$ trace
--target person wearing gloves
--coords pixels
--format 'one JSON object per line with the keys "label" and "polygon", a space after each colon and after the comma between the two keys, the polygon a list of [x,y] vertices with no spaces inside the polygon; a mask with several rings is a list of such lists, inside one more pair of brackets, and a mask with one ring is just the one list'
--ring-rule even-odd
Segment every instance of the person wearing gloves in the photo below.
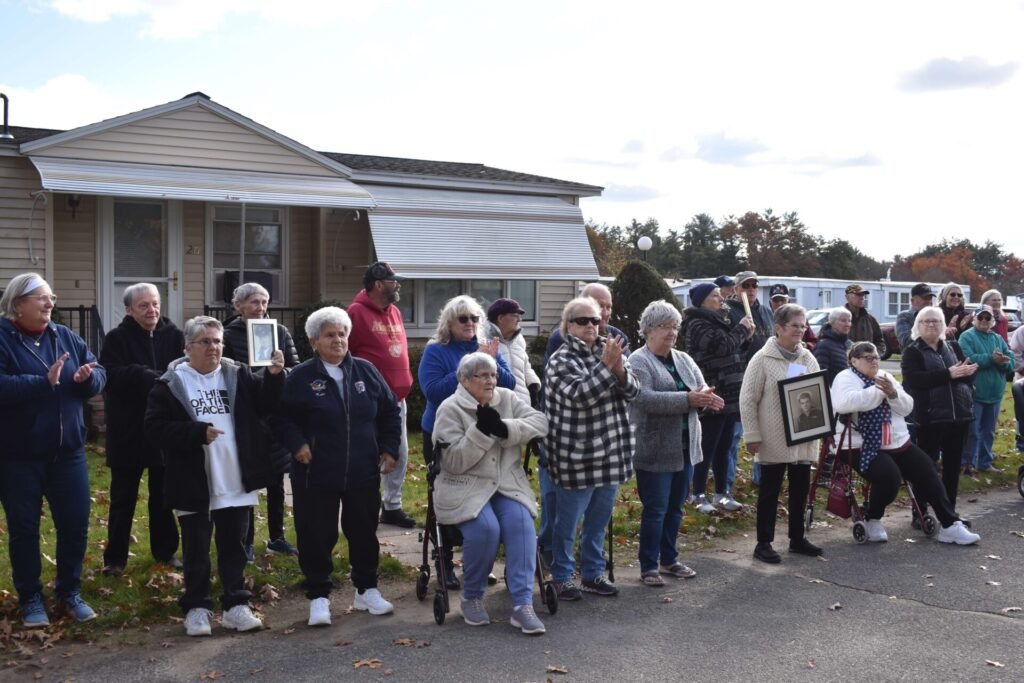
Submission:
{"label": "person wearing gloves", "polygon": [[[875,346],[869,342],[854,343],[849,352],[850,368],[839,373],[831,387],[833,407],[843,417],[849,419],[850,436],[839,444],[845,448],[838,456],[850,459],[852,465],[871,485],[866,517],[867,539],[872,542],[885,542],[889,538],[881,522],[886,506],[895,500],[904,479],[910,482],[917,496],[932,506],[942,527],[938,534],[939,542],[969,545],[977,542],[980,537],[966,528],[957,516],[929,455],[911,441],[905,418],[913,413],[914,401],[892,375],[880,369],[880,358]],[[846,419],[841,419],[836,431],[838,443]]]}
{"label": "person wearing gloves", "polygon": [[962,464],[979,472],[1002,472],[992,464],[994,460],[993,447],[996,426],[1006,385],[1006,377],[1014,368],[1013,354],[1005,340],[994,331],[994,311],[990,306],[983,304],[974,313],[973,328],[966,331],[960,336],[959,342],[965,356],[979,367],[975,381],[974,420],[971,424],[969,436],[969,451]]}
{"label": "person wearing gloves", "polygon": [[145,431],[149,439],[162,450],[165,466],[165,503],[176,512],[181,530],[184,591],[179,600],[187,636],[211,635],[210,542],[215,533],[224,628],[240,631],[260,630],[263,624],[249,608],[250,592],[244,588],[244,569],[247,563],[245,544],[251,507],[257,503],[257,491],[265,487],[275,473],[262,421],[276,410],[283,386],[284,354],[278,349],[264,375],[253,374],[248,367],[222,357],[224,327],[213,317],[197,316],[184,323],[185,358],[172,362],[150,392],[145,417]]}
{"label": "person wearing gloves", "polygon": [[528,440],[546,435],[548,422],[544,414],[532,408],[512,390],[497,387],[497,365],[493,357],[480,351],[463,356],[457,368],[459,385],[454,394],[443,402],[437,412],[434,431],[435,452],[441,453],[440,472],[435,482],[434,503],[438,522],[458,526],[463,538],[463,596],[461,607],[464,621],[471,626],[485,626],[491,621],[482,601],[500,542],[504,544],[506,557],[506,582],[514,604],[509,622],[525,634],[542,634],[546,630],[533,608],[533,586],[536,558],[536,534],[533,521],[538,512],[533,492],[523,467],[522,447]]}

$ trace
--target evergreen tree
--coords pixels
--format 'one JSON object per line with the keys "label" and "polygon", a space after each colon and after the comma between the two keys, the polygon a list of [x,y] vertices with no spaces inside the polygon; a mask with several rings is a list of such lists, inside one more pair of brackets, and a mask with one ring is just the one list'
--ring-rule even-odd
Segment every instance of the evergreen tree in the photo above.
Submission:
{"label": "evergreen tree", "polygon": [[680,303],[657,270],[648,263],[634,260],[626,264],[621,270],[610,288],[612,293],[614,305],[611,324],[620,329],[628,336],[632,348],[639,348],[644,342],[639,333],[638,323],[640,315],[649,303],[656,300],[666,300],[682,312]]}

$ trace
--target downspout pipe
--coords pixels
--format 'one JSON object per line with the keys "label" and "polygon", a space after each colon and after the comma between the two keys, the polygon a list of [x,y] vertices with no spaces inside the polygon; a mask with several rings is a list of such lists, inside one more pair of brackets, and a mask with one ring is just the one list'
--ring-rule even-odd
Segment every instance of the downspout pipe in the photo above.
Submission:
{"label": "downspout pipe", "polygon": [[1,133],[0,131],[0,140],[14,140],[14,135],[10,132],[9,125],[9,99],[7,95],[3,93],[0,93],[0,97],[3,101],[3,128]]}

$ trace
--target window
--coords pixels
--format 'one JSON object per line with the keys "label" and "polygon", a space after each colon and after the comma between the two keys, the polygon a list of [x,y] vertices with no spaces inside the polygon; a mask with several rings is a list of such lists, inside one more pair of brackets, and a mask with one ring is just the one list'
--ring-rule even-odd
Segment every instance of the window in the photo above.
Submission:
{"label": "window", "polygon": [[401,284],[400,298],[396,306],[401,312],[403,323],[413,323],[415,316],[415,307],[417,282],[413,280],[403,280]]}
{"label": "window", "polygon": [[512,298],[519,302],[524,311],[523,322],[537,321],[537,282],[532,280],[421,280],[416,282],[408,281],[403,282],[402,297],[398,305],[403,313],[403,320],[408,323],[414,322],[416,307],[414,303],[414,291],[423,301],[420,324],[427,327],[436,323],[439,312],[448,300],[457,295],[466,294],[476,298],[485,312],[496,299],[505,297]]}
{"label": "window", "polygon": [[[283,267],[285,262],[284,241],[284,209],[270,207],[248,206],[213,206],[212,211],[212,262],[214,274],[214,299],[230,301],[230,290],[242,282],[252,280],[265,285],[270,292],[273,303],[282,304],[286,301],[284,289]],[[243,208],[245,219],[244,234],[242,227]]]}
{"label": "window", "polygon": [[509,296],[517,301],[525,312],[521,318],[525,321],[537,321],[537,307],[536,303],[537,293],[537,282],[533,280],[515,280],[509,282]]}
{"label": "window", "polygon": [[424,306],[423,313],[423,323],[430,325],[437,321],[440,311],[448,300],[462,293],[462,281],[458,280],[422,280]]}
{"label": "window", "polygon": [[888,292],[888,306],[887,315],[890,317],[895,317],[901,312],[910,308],[910,292]]}
{"label": "window", "polygon": [[821,291],[821,308],[833,308],[832,297],[832,291],[827,289]]}

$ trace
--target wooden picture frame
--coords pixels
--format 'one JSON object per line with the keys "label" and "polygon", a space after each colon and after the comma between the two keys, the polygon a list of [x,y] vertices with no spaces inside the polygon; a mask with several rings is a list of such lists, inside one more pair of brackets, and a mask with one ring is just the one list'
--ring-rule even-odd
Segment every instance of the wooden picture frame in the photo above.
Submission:
{"label": "wooden picture frame", "polygon": [[829,436],[835,431],[835,416],[832,405],[830,391],[824,370],[785,379],[778,382],[778,387],[783,414],[787,445],[791,446]]}
{"label": "wooden picture frame", "polygon": [[276,319],[250,319],[246,321],[247,331],[248,365],[252,367],[267,367],[273,365],[272,354],[279,346],[277,323]]}

